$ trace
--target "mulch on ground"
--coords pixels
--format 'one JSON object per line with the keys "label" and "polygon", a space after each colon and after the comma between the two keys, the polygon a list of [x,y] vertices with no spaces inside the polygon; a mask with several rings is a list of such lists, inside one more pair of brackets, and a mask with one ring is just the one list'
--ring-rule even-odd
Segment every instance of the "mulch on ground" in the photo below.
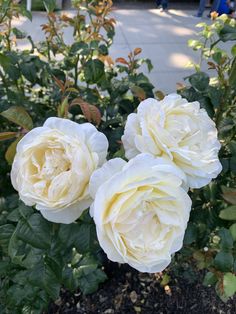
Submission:
{"label": "mulch on ground", "polygon": [[214,288],[207,288],[202,285],[202,274],[200,274],[197,282],[193,283],[188,283],[184,278],[172,278],[166,290],[160,285],[160,281],[155,274],[142,274],[132,269],[126,265],[118,266],[114,263],[109,263],[111,264],[105,269],[110,279],[102,285],[98,291],[91,295],[83,296],[79,291],[73,294],[65,290],[62,290],[60,299],[50,306],[47,314],[72,314],[76,313],[81,314],[95,314],[99,313],[104,314],[170,314],[170,313],[177,314],[212,314],[210,313],[232,314],[236,314],[236,298],[230,300],[226,303],[222,302],[216,294]]}

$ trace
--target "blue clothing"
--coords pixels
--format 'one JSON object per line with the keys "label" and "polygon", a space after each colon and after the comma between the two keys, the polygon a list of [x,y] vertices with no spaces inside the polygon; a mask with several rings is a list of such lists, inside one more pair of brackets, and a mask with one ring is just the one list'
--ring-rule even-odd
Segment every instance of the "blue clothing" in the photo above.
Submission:
{"label": "blue clothing", "polygon": [[220,15],[225,14],[229,14],[230,12],[230,8],[228,4],[227,5],[227,0],[221,0],[217,11],[219,14]]}
{"label": "blue clothing", "polygon": [[156,0],[156,5],[158,6],[162,5],[162,7],[164,10],[167,9],[168,5],[168,0]]}

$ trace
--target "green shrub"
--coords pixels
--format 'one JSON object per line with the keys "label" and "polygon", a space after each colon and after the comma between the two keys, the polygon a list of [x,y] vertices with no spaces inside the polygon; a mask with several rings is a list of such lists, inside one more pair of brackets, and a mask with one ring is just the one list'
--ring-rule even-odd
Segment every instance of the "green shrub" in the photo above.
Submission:
{"label": "green shrub", "polygon": [[[189,40],[189,46],[200,53],[200,59],[199,63],[194,65],[196,72],[185,79],[189,81],[190,85],[179,90],[179,93],[190,101],[199,101],[202,108],[205,108],[209,116],[213,118],[216,124],[221,143],[220,160],[223,166],[223,170],[220,176],[204,188],[192,192],[193,207],[190,220],[185,237],[185,248],[183,251],[183,257],[186,252],[187,259],[192,254],[198,268],[208,270],[204,280],[205,285],[215,285],[216,291],[222,300],[226,300],[236,292],[236,279],[235,275],[236,265],[236,257],[235,253],[236,243],[235,233],[236,227],[236,173],[235,169],[236,161],[236,127],[235,123],[236,115],[236,25],[235,20],[223,15],[215,20],[212,24],[201,23],[196,26],[202,28],[199,34],[199,40]],[[230,52],[224,49],[224,43],[232,43]],[[210,73],[204,72],[200,69],[207,64]]]}
{"label": "green shrub", "polygon": [[[141,100],[154,96],[153,86],[139,68],[141,64],[146,63],[150,71],[152,67],[150,60],[137,58],[141,52],[140,47],[133,50],[127,58],[119,57],[115,60],[110,57],[109,50],[115,33],[114,28],[115,20],[109,16],[111,9],[112,1],[88,1],[74,0],[73,5],[76,10],[74,16],[54,14],[55,5],[53,1],[45,1],[49,20],[41,27],[45,33],[45,41],[35,44],[29,36],[31,50],[19,51],[15,45],[15,38],[26,38],[26,34],[11,26],[12,18],[21,15],[31,18],[31,14],[22,7],[9,0],[1,0],[0,5],[0,23],[2,31],[0,35],[0,108],[0,140],[4,140],[0,148],[0,287],[1,313],[41,313],[47,306],[50,301],[58,298],[61,285],[72,291],[79,288],[84,294],[93,292],[107,279],[103,267],[105,257],[98,243],[95,226],[87,211],[74,223],[67,225],[48,222],[32,207],[24,205],[19,199],[11,186],[9,178],[10,166],[14,158],[17,142],[33,127],[41,126],[48,117],[56,116],[70,119],[76,122],[91,122],[108,137],[110,147],[108,158],[119,157],[125,158],[121,140],[127,115],[135,111]],[[191,280],[192,268],[207,269],[204,285],[215,285],[217,293],[225,301],[236,292],[235,273],[236,258],[235,254],[236,232],[235,210],[236,200],[235,177],[236,144],[235,131],[236,84],[235,79],[235,44],[230,55],[218,47],[218,43],[235,40],[235,22],[226,17],[221,17],[211,25],[201,24],[202,30],[199,41],[191,41],[190,45],[201,52],[200,64],[195,65],[196,72],[188,78],[190,86],[181,88],[178,92],[190,101],[198,101],[216,123],[221,141],[220,159],[223,166],[223,173],[207,186],[199,190],[190,190],[193,207],[184,242],[184,248],[175,257],[169,268]],[[208,74],[201,71],[201,64],[205,59],[216,74],[216,78],[210,78]],[[67,27],[72,27],[74,40],[72,44],[66,44],[63,32]],[[164,97],[159,91],[158,97]]]}

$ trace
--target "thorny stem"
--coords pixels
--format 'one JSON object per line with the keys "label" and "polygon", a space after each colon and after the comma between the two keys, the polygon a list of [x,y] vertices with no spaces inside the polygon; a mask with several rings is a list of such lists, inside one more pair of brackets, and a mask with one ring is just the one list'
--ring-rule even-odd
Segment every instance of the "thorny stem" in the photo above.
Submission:
{"label": "thorny stem", "polygon": [[8,24],[8,31],[6,36],[7,44],[7,50],[10,51],[11,51],[11,43],[10,39],[11,29],[11,21],[12,23],[11,19],[9,19]]}
{"label": "thorny stem", "polygon": [[78,70],[79,56],[78,56],[76,60],[75,69],[75,80],[74,85],[77,86],[78,80]]}

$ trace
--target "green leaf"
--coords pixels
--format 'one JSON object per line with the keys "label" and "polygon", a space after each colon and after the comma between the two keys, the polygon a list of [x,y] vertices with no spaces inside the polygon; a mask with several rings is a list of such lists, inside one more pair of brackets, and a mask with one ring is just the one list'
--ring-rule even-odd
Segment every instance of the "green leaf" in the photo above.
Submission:
{"label": "green leaf", "polygon": [[36,213],[32,215],[27,219],[28,220],[22,218],[19,222],[17,226],[17,232],[16,234],[18,238],[36,248],[44,249],[48,249],[50,247],[51,239],[51,224],[43,218],[40,214]]}
{"label": "green leaf", "polygon": [[192,50],[198,50],[202,48],[203,48],[203,43],[198,40],[191,39],[189,40],[188,41],[188,46],[192,48],[194,49]]}
{"label": "green leaf", "polygon": [[48,13],[49,13],[53,12],[56,8],[56,0],[44,0],[43,2],[46,9]]}
{"label": "green leaf", "polygon": [[6,210],[6,199],[4,197],[0,197],[0,213],[5,210]]}
{"label": "green leaf", "polygon": [[18,143],[23,137],[23,135],[21,136],[19,136],[15,141],[11,143],[7,150],[5,154],[5,158],[10,166],[11,165],[12,165],[16,152],[16,148]]}
{"label": "green leaf", "polygon": [[84,72],[85,80],[86,82],[91,84],[96,83],[103,77],[104,73],[104,66],[103,62],[97,59],[93,59],[88,61],[87,61],[84,66]]}
{"label": "green leaf", "polygon": [[7,273],[10,267],[10,265],[9,261],[0,261],[0,277],[2,276],[6,276]]}
{"label": "green leaf", "polygon": [[236,54],[236,44],[232,46],[234,47],[231,48],[231,52],[232,56],[234,56],[235,58]]}
{"label": "green leaf", "polygon": [[236,82],[236,58],[235,56],[233,63],[232,61],[232,65],[229,73],[229,82],[231,86],[235,88]]}
{"label": "green leaf", "polygon": [[212,54],[212,58],[217,64],[221,64],[225,59],[225,52],[220,50],[218,50]]}
{"label": "green leaf", "polygon": [[208,88],[209,84],[209,77],[206,73],[202,72],[197,72],[188,77],[189,80],[191,84],[196,90],[200,91],[204,91]]}
{"label": "green leaf", "polygon": [[152,63],[150,59],[146,59],[146,63],[148,68],[148,71],[151,72],[153,68],[153,67]]}
{"label": "green leaf", "polygon": [[63,261],[60,255],[48,256],[46,255],[44,259],[44,261],[51,270],[53,270],[53,272],[55,275],[58,281],[61,281],[62,277],[62,271],[64,264],[63,266]]}
{"label": "green leaf", "polygon": [[[192,87],[188,87],[184,88],[180,90],[179,91],[180,95],[184,98],[185,98],[190,102],[194,101],[199,98],[199,93]],[[186,80],[187,78],[188,77],[183,78]]]}
{"label": "green leaf", "polygon": [[20,72],[18,68],[15,64],[14,58],[13,56],[5,55],[0,53],[0,64],[5,72],[4,75],[7,74],[11,80],[15,81],[19,79],[20,75]]}
{"label": "green leaf", "polygon": [[204,286],[210,286],[215,285],[217,281],[217,277],[214,273],[210,272],[207,272],[204,278],[203,283]]}
{"label": "green leaf", "polygon": [[227,298],[231,297],[232,296],[236,293],[236,276],[234,274],[230,273],[226,273],[225,275],[224,273],[223,283],[224,289],[224,293]]}
{"label": "green leaf", "polygon": [[103,55],[108,55],[109,54],[108,47],[105,45],[103,44],[99,46],[99,53]]}
{"label": "green leaf", "polygon": [[[231,153],[232,153],[232,155],[236,157],[236,141],[231,141],[229,144],[229,148]],[[235,190],[236,192],[236,189]]]}
{"label": "green leaf", "polygon": [[233,174],[236,174],[236,156],[232,157],[230,159],[230,169]]}
{"label": "green leaf", "polygon": [[30,82],[34,84],[36,83],[37,79],[37,69],[34,63],[32,62],[24,62],[20,64],[20,69],[25,78]]}
{"label": "green leaf", "polygon": [[233,241],[236,241],[236,223],[232,224],[234,225],[230,225],[232,226],[229,228],[231,235],[233,239]]}
{"label": "green leaf", "polygon": [[233,239],[231,235],[230,231],[225,228],[221,228],[223,229],[220,229],[219,233],[220,239],[221,237],[220,245],[222,249],[232,249],[233,247]]}
{"label": "green leaf", "polygon": [[209,86],[208,89],[208,95],[214,107],[214,108],[218,108],[221,101],[222,92],[221,91],[219,88],[211,86]]}
{"label": "green leaf", "polygon": [[24,39],[26,37],[26,33],[14,27],[13,29],[12,27],[12,30],[17,39]]}
{"label": "green leaf", "polygon": [[67,268],[63,270],[63,275],[62,273],[63,279],[62,277],[63,285],[68,289],[71,291],[75,290],[77,289],[79,285],[78,280],[74,275],[73,270],[71,267],[67,267]]}
{"label": "green leaf", "polygon": [[146,63],[148,70],[148,72],[151,72],[153,68],[153,66],[151,60],[147,58],[142,58],[138,60],[137,63],[137,64],[141,66],[142,64]]}
{"label": "green leaf", "polygon": [[[13,284],[7,291],[7,302],[11,304],[14,308],[16,308],[22,304],[22,301],[24,304],[24,302],[32,293],[32,286],[24,286],[24,289],[22,289],[22,286],[17,284]],[[19,311],[18,313],[20,313]]]}
{"label": "green leaf", "polygon": [[83,293],[85,294],[89,294],[94,292],[98,289],[98,285],[103,282],[107,279],[106,275],[101,269],[97,268],[97,265],[84,265],[77,268],[76,267],[73,271],[74,276],[78,279],[79,286]]}
{"label": "green leaf", "polygon": [[59,283],[55,274],[51,268],[45,263],[41,263],[41,264],[36,265],[36,267],[29,272],[28,275],[28,279],[30,283],[36,287],[39,287],[47,292],[50,297],[54,300],[58,298],[60,290],[60,283]]}
{"label": "green leaf", "polygon": [[161,286],[163,287],[169,283],[171,279],[171,278],[166,272],[162,278],[161,282],[160,283]]}
{"label": "green leaf", "polygon": [[31,130],[33,127],[33,123],[31,118],[24,108],[23,107],[13,106],[8,109],[7,110],[0,113],[1,115],[10,121],[18,125],[27,130]]}
{"label": "green leaf", "polygon": [[15,229],[15,227],[11,224],[7,224],[0,226],[0,246],[1,250],[3,250],[6,254],[8,251],[8,247],[10,239]]}
{"label": "green leaf", "polygon": [[29,206],[26,206],[24,203],[20,202],[18,208],[19,212],[21,216],[22,217],[26,219],[28,219],[28,217],[30,217],[34,212],[33,208]]}
{"label": "green leaf", "polygon": [[216,256],[214,260],[214,263],[216,267],[220,270],[224,272],[228,271],[232,271],[231,270],[233,266],[233,257],[232,253],[227,252],[223,251],[220,251]]}
{"label": "green leaf", "polygon": [[231,206],[223,210],[222,209],[219,215],[220,218],[226,220],[236,220],[236,205],[232,205],[234,206]]}
{"label": "green leaf", "polygon": [[96,229],[94,224],[88,223],[81,223],[79,226],[78,230],[77,228],[77,236],[74,243],[79,253],[83,254],[84,253],[91,252],[95,249],[97,244]]}
{"label": "green leaf", "polygon": [[96,233],[96,229],[94,223],[88,222],[90,223],[84,222],[73,223],[75,224],[66,225],[62,224],[59,229],[58,236],[61,242],[65,244],[68,247],[72,246],[76,248],[77,249],[79,253],[83,254],[89,252],[95,252],[98,247]]}
{"label": "green leaf", "polygon": [[195,240],[196,242],[197,236],[197,226],[194,224],[190,222],[188,225],[185,235],[184,240],[184,244],[189,245],[193,243]]}
{"label": "green leaf", "polygon": [[20,6],[20,11],[22,15],[26,17],[31,21],[32,21],[32,13],[30,11],[26,10],[27,9],[23,6]]}
{"label": "green leaf", "polygon": [[236,40],[236,28],[232,26],[225,24],[223,28],[220,30],[219,34],[219,38],[224,42],[229,41]]}
{"label": "green leaf", "polygon": [[224,199],[225,200],[230,203],[234,205],[236,205],[236,190],[235,188],[231,188],[224,186],[221,187],[223,193],[222,196]]}
{"label": "green leaf", "polygon": [[[34,266],[32,265],[36,265],[41,262],[42,262],[44,251],[43,251],[40,249],[34,248],[24,243],[25,246],[25,248],[24,250],[26,254],[25,254],[24,258],[21,263],[22,266],[27,269],[30,269]],[[20,241],[21,242],[23,243],[24,242]]]}
{"label": "green leaf", "polygon": [[23,271],[18,271],[14,277],[13,276],[12,281],[21,285],[23,285],[27,284],[27,270],[21,270]]}
{"label": "green leaf", "polygon": [[219,133],[220,131],[222,137],[222,135],[224,136],[226,135],[233,129],[235,125],[233,119],[232,119],[228,117],[227,118],[223,118],[221,122],[219,124]]}
{"label": "green leaf", "polygon": [[84,42],[80,42],[82,41],[73,43],[70,49],[70,52],[68,52],[72,55],[75,55],[77,53],[80,55],[88,55],[90,51],[89,50],[88,44]]}
{"label": "green leaf", "polygon": [[78,228],[77,223],[73,223],[68,225],[66,224],[60,224],[59,227],[58,236],[59,242],[66,245],[69,249],[72,246],[74,246],[74,242],[76,238],[77,228]]}
{"label": "green leaf", "polygon": [[17,237],[16,234],[16,228],[10,239],[8,247],[8,254],[14,264],[18,264],[22,266],[24,266],[23,265],[22,261],[25,256],[26,252],[26,244],[21,242]]}
{"label": "green leaf", "polygon": [[208,115],[212,118],[214,117],[214,114],[215,112],[212,104],[208,97],[199,97],[198,100],[200,102],[201,106],[201,108],[203,108],[207,111]]}

